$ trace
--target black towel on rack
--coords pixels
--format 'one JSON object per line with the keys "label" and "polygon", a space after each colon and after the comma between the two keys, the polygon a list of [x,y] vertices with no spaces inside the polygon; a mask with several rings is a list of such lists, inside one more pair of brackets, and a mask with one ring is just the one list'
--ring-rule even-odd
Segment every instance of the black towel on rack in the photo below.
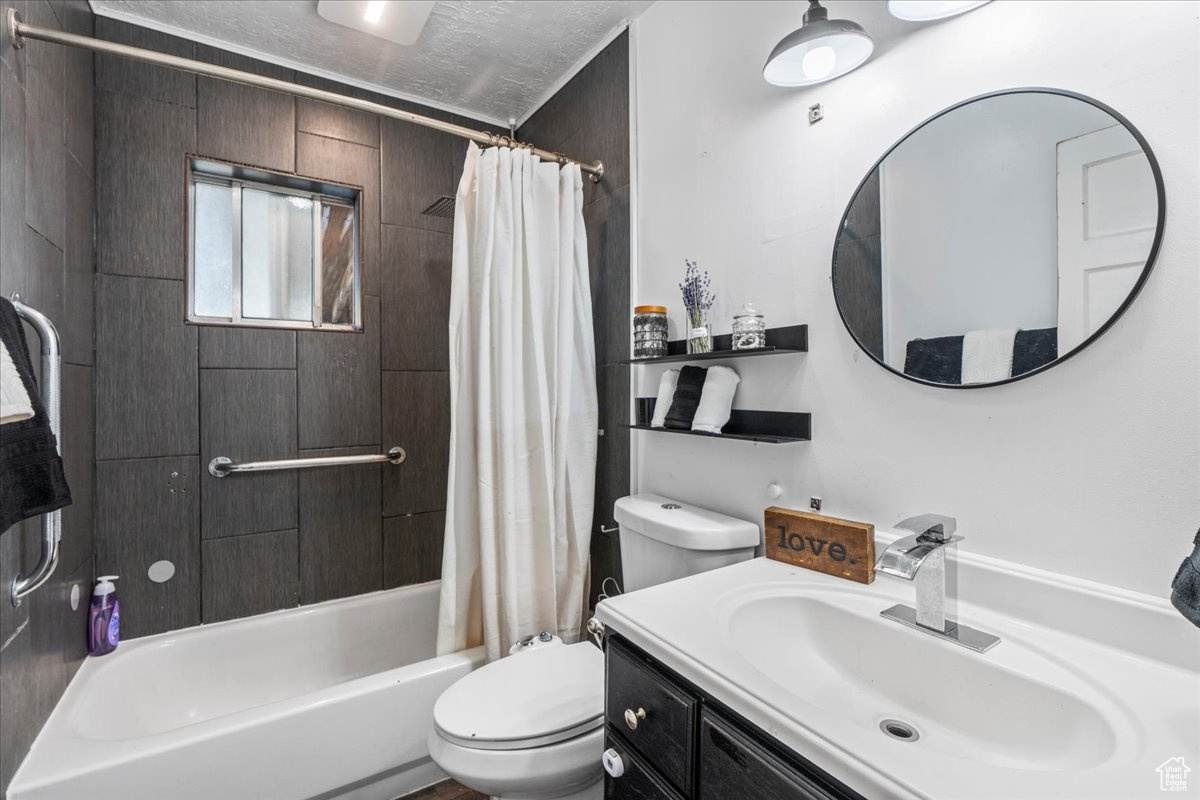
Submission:
{"label": "black towel on rack", "polygon": [[35,414],[31,419],[0,425],[0,533],[24,519],[57,510],[72,502],[58,449],[36,382],[21,320],[11,302],[0,297],[0,337],[7,348],[30,399]]}
{"label": "black towel on rack", "polygon": [[700,401],[703,388],[707,375],[707,369],[689,365],[683,367],[680,371],[671,405],[664,420],[664,427],[668,429],[690,430]]}

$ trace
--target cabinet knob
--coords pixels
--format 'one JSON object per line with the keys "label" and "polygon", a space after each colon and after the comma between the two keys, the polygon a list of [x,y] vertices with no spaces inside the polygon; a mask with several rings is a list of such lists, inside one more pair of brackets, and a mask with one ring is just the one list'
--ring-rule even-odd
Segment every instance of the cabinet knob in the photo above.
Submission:
{"label": "cabinet knob", "polygon": [[626,723],[630,730],[637,730],[640,721],[646,719],[647,715],[645,709],[639,707],[636,712],[631,709],[624,710],[624,718]]}

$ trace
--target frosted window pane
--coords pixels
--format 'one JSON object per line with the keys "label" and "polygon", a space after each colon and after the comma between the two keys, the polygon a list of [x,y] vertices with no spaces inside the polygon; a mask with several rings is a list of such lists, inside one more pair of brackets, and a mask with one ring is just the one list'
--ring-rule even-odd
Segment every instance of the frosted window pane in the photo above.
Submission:
{"label": "frosted window pane", "polygon": [[232,318],[233,241],[232,190],[229,186],[195,183],[195,200],[194,309],[198,316]]}
{"label": "frosted window pane", "polygon": [[352,324],[354,320],[354,281],[355,239],[354,211],[352,207],[326,203],[322,208],[322,317],[325,324]]}
{"label": "frosted window pane", "polygon": [[312,199],[245,188],[242,192],[242,313],[244,317],[266,319],[312,321]]}

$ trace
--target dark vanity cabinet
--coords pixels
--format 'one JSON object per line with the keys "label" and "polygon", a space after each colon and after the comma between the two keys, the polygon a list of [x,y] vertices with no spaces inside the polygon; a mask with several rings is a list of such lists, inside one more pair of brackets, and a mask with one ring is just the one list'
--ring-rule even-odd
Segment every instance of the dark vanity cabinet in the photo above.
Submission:
{"label": "dark vanity cabinet", "polygon": [[623,772],[620,777],[605,776],[605,800],[862,800],[861,796],[773,741],[769,737],[617,635],[609,633],[606,644],[606,745],[620,756]]}

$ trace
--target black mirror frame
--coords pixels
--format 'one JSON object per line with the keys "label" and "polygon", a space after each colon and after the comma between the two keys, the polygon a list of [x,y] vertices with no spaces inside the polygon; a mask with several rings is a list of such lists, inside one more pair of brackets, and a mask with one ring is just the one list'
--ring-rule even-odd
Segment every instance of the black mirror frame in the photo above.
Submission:
{"label": "black mirror frame", "polygon": [[[1164,183],[1158,161],[1144,136],[1128,119],[1106,104],[1088,96],[1066,90],[1040,87],[1023,87],[986,93],[965,100],[948,107],[927,118],[902,136],[877,159],[856,187],[839,222],[833,245],[830,281],[840,319],[856,345],[877,364],[889,372],[914,383],[944,389],[975,389],[999,386],[1026,379],[1052,368],[1081,352],[1103,335],[1120,319],[1141,292],[1156,261],[1165,228],[1166,202]],[[1067,353],[1046,364],[1017,376],[994,382],[974,384],[943,384],[916,378],[890,366],[865,347],[845,318],[833,274],[836,269],[839,243],[853,205],[866,182],[892,152],[916,132],[937,119],[964,106],[990,98],[1013,94],[1053,94],[1085,102],[1107,113],[1129,131],[1141,147],[1150,165],[1155,182],[1158,205],[1155,235],[1144,267],[1126,299],[1107,321],[1084,341]]]}

